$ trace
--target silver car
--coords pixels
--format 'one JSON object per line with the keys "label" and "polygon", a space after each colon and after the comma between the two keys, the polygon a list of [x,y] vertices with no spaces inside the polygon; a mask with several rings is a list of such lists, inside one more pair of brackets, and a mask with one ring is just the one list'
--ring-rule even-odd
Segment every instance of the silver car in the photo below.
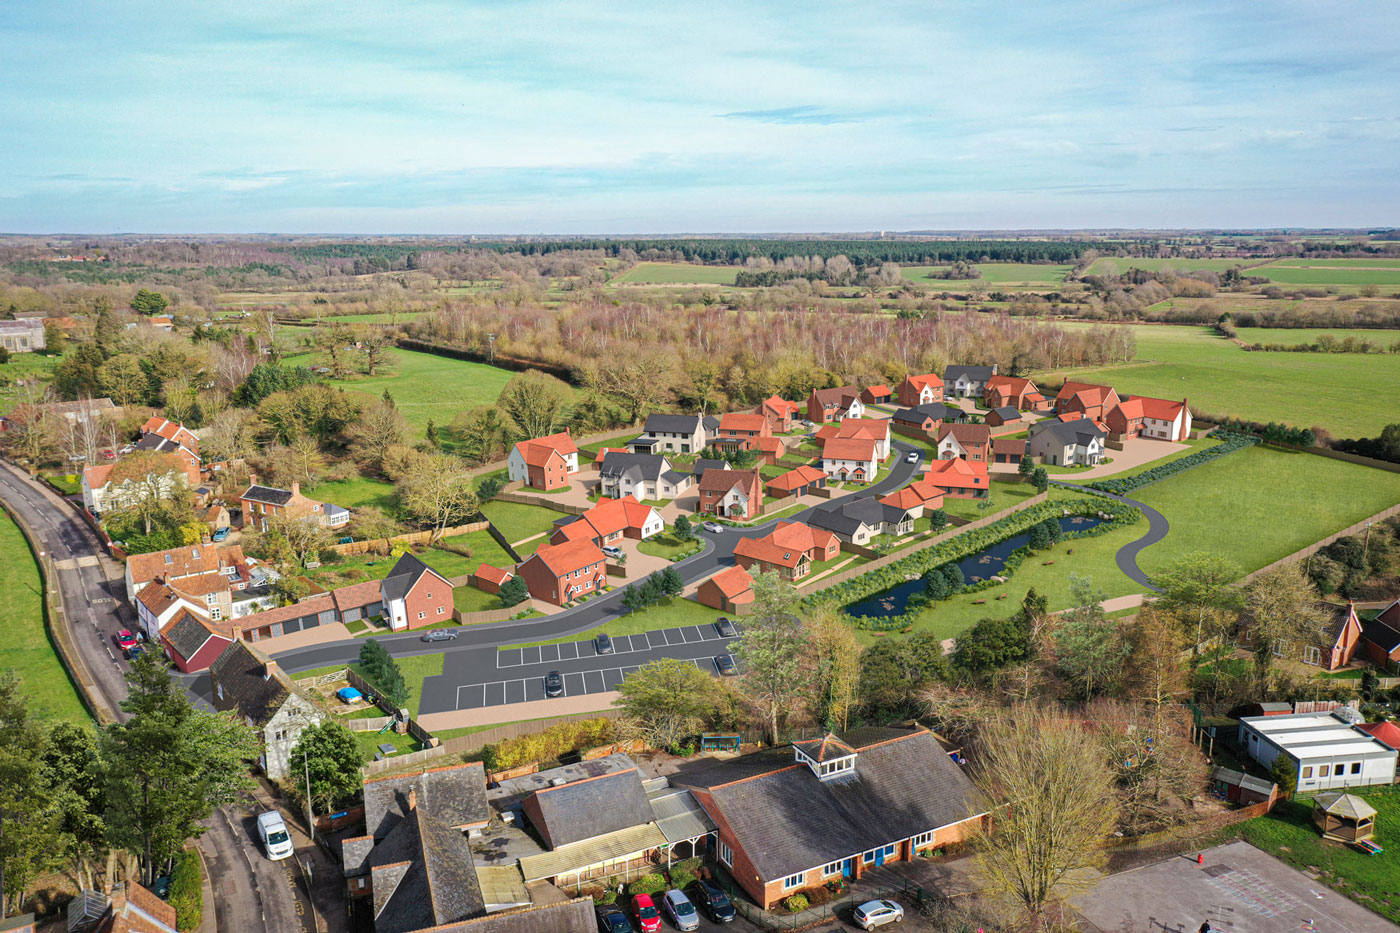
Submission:
{"label": "silver car", "polygon": [[903,908],[895,902],[888,900],[874,900],[863,903],[854,909],[852,917],[853,922],[863,930],[869,931],[888,924],[901,923],[904,918]]}
{"label": "silver car", "polygon": [[700,923],[699,915],[695,907],[685,894],[676,888],[666,892],[663,902],[665,911],[677,929],[683,931],[693,931],[698,930]]}

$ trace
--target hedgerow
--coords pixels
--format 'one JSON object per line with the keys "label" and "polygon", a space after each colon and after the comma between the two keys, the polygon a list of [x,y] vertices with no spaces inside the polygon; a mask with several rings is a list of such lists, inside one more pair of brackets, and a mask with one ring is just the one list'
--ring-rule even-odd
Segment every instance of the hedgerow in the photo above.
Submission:
{"label": "hedgerow", "polygon": [[1261,442],[1259,438],[1251,435],[1217,430],[1212,435],[1226,438],[1222,444],[1152,468],[1134,476],[1116,479],[1111,478],[1085,484],[1090,488],[1117,495],[1124,495],[1133,490],[1211,461],[1218,458],[1255,445]]}

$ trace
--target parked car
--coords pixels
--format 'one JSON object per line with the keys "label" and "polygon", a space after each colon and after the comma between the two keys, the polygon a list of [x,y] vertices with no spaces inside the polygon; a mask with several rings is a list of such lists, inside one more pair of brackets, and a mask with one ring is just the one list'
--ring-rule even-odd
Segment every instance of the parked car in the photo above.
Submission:
{"label": "parked car", "polygon": [[279,860],[293,855],[294,847],[282,817],[278,811],[273,810],[260,813],[257,818],[257,827],[259,838],[264,846],[267,857],[271,860]]}
{"label": "parked car", "polygon": [[604,545],[600,550],[608,557],[616,559],[623,557],[623,551],[619,547],[612,545]]}
{"label": "parked car", "polygon": [[918,463],[922,457],[918,451],[910,451],[906,456],[906,462],[911,463]]}
{"label": "parked car", "polygon": [[143,645],[138,643],[124,650],[125,657],[129,661],[133,661],[138,658],[143,654],[145,649]]}
{"label": "parked car", "polygon": [[706,531],[712,533],[721,533],[725,527],[718,522],[710,521],[704,521],[701,527]]}
{"label": "parked car", "polygon": [[455,629],[435,629],[425,633],[421,638],[424,642],[435,642],[458,639],[459,632]]}
{"label": "parked car", "polygon": [[125,652],[137,644],[137,639],[129,630],[123,629],[118,631],[115,637],[115,643],[121,651]]}
{"label": "parked car", "polygon": [[736,910],[727,894],[720,888],[711,882],[699,879],[689,887],[690,898],[715,923],[729,923],[735,918]]}
{"label": "parked car", "polygon": [[650,895],[639,894],[633,897],[633,910],[642,933],[658,933],[661,928],[661,914]]}
{"label": "parked car", "polygon": [[632,933],[632,926],[625,912],[614,905],[597,905],[596,911],[600,933]]}
{"label": "parked car", "polygon": [[732,656],[728,654],[723,654],[715,657],[715,662],[718,673],[724,676],[733,676],[737,674],[737,666]]}
{"label": "parked car", "polygon": [[677,889],[673,889],[666,892],[663,901],[666,912],[677,929],[681,931],[693,931],[698,930],[700,921],[699,915],[695,907],[683,892]]}
{"label": "parked car", "polygon": [[231,533],[231,527],[223,527],[214,531],[211,536],[211,540],[215,542],[220,542],[226,539]]}
{"label": "parked car", "polygon": [[117,455],[115,451],[109,449],[101,451],[102,458],[109,461],[117,459]]}
{"label": "parked car", "polygon": [[600,633],[594,640],[596,655],[609,655],[614,653],[614,647],[611,639],[609,635],[605,633]]}
{"label": "parked car", "polygon": [[558,671],[549,671],[544,678],[544,684],[546,696],[552,698],[564,695],[564,684],[562,674]]}
{"label": "parked car", "polygon": [[852,917],[853,922],[862,929],[868,931],[892,923],[901,923],[904,918],[903,908],[897,903],[887,900],[874,900],[863,903],[854,909]]}
{"label": "parked car", "polygon": [[715,623],[716,630],[719,636],[727,638],[735,637],[737,633],[733,623],[726,617],[719,617]]}

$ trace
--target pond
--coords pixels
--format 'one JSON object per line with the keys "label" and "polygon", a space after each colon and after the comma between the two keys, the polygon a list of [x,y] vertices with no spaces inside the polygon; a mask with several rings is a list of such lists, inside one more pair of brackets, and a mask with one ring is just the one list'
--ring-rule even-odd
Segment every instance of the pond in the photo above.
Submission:
{"label": "pond", "polygon": [[[1028,531],[1009,538],[957,562],[967,584],[973,584],[1000,574],[1014,551],[1028,544],[1030,536]],[[901,615],[907,610],[910,597],[923,591],[924,579],[906,581],[863,600],[846,606],[844,612],[854,616],[883,617]],[[1098,516],[1074,515],[1060,518],[1059,522],[1063,533],[1080,532],[1104,523]]]}

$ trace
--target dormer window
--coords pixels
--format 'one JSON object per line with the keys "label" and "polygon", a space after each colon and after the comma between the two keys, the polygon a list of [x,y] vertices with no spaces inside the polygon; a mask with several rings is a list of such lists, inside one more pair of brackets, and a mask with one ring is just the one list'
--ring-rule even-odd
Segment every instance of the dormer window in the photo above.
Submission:
{"label": "dormer window", "polygon": [[808,766],[821,781],[854,773],[857,754],[856,750],[833,734],[829,733],[821,739],[806,740],[794,743],[795,760]]}

